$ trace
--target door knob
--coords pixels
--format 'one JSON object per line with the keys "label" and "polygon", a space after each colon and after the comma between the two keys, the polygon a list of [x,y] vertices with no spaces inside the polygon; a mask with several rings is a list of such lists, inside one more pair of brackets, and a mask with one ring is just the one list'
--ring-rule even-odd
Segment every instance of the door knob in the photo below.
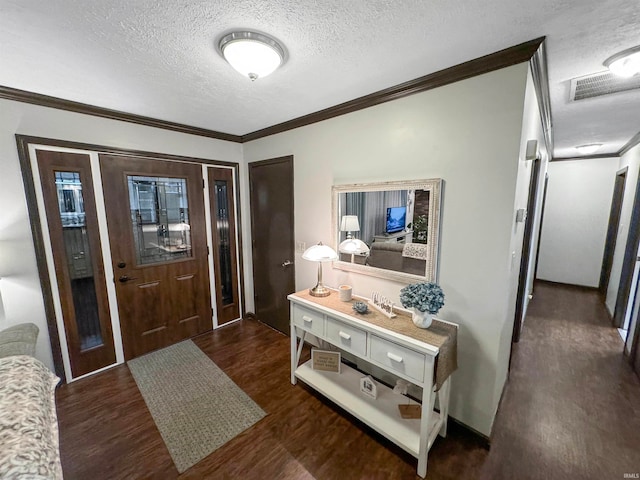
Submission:
{"label": "door knob", "polygon": [[135,280],[137,278],[133,278],[126,275],[123,275],[119,277],[118,281],[121,283],[125,283],[131,280]]}
{"label": "door knob", "polygon": [[282,267],[286,267],[293,264],[294,263],[290,260],[286,260],[286,261],[282,263]]}

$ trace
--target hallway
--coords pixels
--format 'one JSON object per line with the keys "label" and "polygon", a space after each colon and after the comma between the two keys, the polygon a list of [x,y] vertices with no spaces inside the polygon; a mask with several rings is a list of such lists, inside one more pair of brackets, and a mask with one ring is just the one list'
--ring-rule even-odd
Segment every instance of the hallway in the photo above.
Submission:
{"label": "hallway", "polygon": [[534,298],[530,305],[520,343],[514,346],[511,373],[494,426],[491,450],[481,472],[482,479],[539,479],[552,480],[561,478],[592,479],[623,479],[625,473],[634,475],[625,478],[637,478],[640,473],[640,381],[622,355],[623,344],[616,329],[611,326],[606,310],[595,290],[572,286],[538,282],[535,286]]}

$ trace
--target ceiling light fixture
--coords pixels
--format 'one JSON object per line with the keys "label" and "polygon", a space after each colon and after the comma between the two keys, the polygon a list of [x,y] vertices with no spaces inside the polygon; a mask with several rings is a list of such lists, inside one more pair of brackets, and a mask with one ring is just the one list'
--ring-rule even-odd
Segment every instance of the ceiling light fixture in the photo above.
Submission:
{"label": "ceiling light fixture", "polygon": [[285,55],[283,47],[274,39],[264,34],[248,31],[236,31],[223,36],[219,43],[220,52],[230,65],[236,70],[253,81],[269,75],[284,63]]}
{"label": "ceiling light fixture", "polygon": [[587,155],[592,154],[599,150],[602,146],[602,144],[598,143],[594,143],[596,144],[589,144],[577,146],[575,148],[580,154]]}
{"label": "ceiling light fixture", "polygon": [[640,73],[640,46],[636,46],[615,54],[604,61],[604,65],[615,75],[628,78]]}

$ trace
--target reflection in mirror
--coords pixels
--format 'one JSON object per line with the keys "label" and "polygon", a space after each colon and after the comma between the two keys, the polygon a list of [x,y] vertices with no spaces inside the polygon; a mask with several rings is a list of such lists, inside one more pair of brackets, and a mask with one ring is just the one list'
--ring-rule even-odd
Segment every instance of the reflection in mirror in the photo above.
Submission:
{"label": "reflection in mirror", "polygon": [[333,186],[333,220],[337,248],[341,260],[333,265],[337,268],[403,281],[435,280],[437,271],[437,258],[438,250],[441,179]]}

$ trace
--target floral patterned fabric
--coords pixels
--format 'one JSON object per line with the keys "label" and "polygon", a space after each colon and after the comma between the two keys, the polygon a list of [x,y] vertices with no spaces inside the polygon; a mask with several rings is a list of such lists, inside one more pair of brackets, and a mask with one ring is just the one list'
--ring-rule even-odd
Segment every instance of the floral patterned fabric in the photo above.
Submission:
{"label": "floral patterned fabric", "polygon": [[0,478],[11,480],[25,479],[34,480],[53,480],[62,479],[62,472],[60,463],[57,419],[55,407],[55,387],[60,380],[35,358],[25,355],[17,355],[0,359]]}

